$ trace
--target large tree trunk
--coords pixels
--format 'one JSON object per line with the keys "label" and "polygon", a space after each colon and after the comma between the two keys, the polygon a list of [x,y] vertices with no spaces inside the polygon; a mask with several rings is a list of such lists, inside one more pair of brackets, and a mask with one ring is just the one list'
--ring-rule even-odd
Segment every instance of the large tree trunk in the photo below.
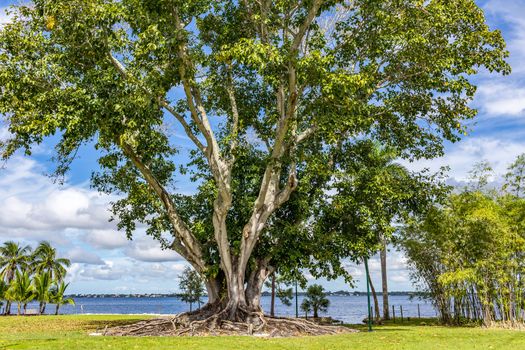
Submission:
{"label": "large tree trunk", "polygon": [[383,309],[383,320],[390,320],[389,313],[389,303],[387,277],[387,265],[386,261],[387,255],[387,247],[386,240],[383,235],[382,240],[382,248],[380,252],[381,267],[382,285]]}

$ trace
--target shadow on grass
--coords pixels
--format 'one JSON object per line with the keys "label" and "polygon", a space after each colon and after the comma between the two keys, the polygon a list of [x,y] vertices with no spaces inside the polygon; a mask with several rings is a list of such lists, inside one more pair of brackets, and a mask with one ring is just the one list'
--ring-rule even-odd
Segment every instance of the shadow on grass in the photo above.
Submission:
{"label": "shadow on grass", "polygon": [[[409,332],[414,330],[403,327],[396,328],[390,327],[386,328],[384,327],[378,326],[372,328],[372,332],[370,333],[385,332],[398,332],[400,331]],[[357,325],[352,325],[350,328],[357,330],[360,332],[364,333],[368,333],[368,329],[367,326]]]}
{"label": "shadow on grass", "polygon": [[107,326],[109,328],[119,326],[124,326],[133,324],[142,321],[146,320],[144,319],[138,318],[136,319],[114,320],[91,320],[87,322],[85,322],[83,326],[86,330],[90,330],[94,329],[98,330],[103,329]]}

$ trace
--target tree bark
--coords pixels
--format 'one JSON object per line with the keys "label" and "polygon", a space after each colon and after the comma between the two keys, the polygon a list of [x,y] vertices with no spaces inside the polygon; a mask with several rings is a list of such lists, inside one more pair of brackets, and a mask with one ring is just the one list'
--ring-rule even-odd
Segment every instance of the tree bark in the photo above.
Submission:
{"label": "tree bark", "polygon": [[247,282],[245,293],[245,299],[247,303],[248,309],[251,311],[262,311],[260,304],[260,300],[262,289],[264,282],[269,275],[274,273],[273,267],[269,267],[268,264],[269,259],[264,259],[258,261],[257,267],[251,272]]}
{"label": "tree bark", "polygon": [[376,322],[380,320],[380,316],[378,300],[377,295],[370,276],[370,272],[368,272],[368,278],[374,301],[374,310]]}
{"label": "tree bark", "polygon": [[272,274],[271,279],[271,303],[270,314],[273,318],[275,315],[275,288],[276,290],[275,281],[275,274]]}
{"label": "tree bark", "polygon": [[381,267],[382,285],[383,309],[383,320],[390,320],[389,311],[389,298],[388,293],[387,270],[387,261],[386,263],[387,255],[387,247],[386,240],[383,235],[382,240],[382,248],[380,252]]}

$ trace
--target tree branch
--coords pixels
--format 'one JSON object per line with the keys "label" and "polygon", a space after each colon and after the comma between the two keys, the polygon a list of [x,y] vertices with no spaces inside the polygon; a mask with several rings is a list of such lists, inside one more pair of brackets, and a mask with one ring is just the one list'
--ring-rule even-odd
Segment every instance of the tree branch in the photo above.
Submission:
{"label": "tree branch", "polygon": [[309,27],[311,25],[317,14],[323,1],[324,0],[314,0],[311,7],[308,12],[307,16],[304,21],[299,28],[297,34],[296,34],[292,43],[291,50],[292,53],[298,50]]}
{"label": "tree branch", "polygon": [[[205,269],[205,265],[202,258],[202,249],[200,244],[180,217],[172,200],[170,195],[163,186],[157,179],[149,167],[143,163],[141,159],[129,144],[120,140],[118,143],[124,153],[133,163],[140,172],[148,184],[155,192],[162,202],[167,212],[170,221],[180,241],[181,242],[173,241],[174,247],[179,254],[183,253],[187,253],[186,259],[196,266]],[[183,245],[179,245],[182,241]]]}
{"label": "tree branch", "polygon": [[234,152],[237,146],[238,142],[238,136],[239,114],[235,94],[234,88],[231,79],[230,75],[230,80],[226,88],[229,98],[231,106],[232,111],[233,123],[231,132],[230,137],[231,138],[230,147],[231,157],[230,162],[233,162],[235,158],[234,156]]}
{"label": "tree branch", "polygon": [[116,59],[112,54],[109,54],[109,57],[113,65],[119,72],[124,78],[132,81],[138,84],[139,88],[144,91],[148,95],[156,100],[160,106],[164,108],[178,120],[183,127],[187,135],[201,151],[205,152],[206,148],[200,141],[192,131],[191,128],[182,115],[181,115],[174,110],[165,99],[159,96],[155,96],[135,78],[131,76],[121,62]]}

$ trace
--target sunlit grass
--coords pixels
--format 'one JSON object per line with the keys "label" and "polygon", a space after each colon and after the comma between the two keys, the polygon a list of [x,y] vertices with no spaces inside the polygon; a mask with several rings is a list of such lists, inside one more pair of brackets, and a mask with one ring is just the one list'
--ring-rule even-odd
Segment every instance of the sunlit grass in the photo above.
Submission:
{"label": "sunlit grass", "polygon": [[525,349],[525,332],[497,329],[485,329],[477,327],[446,327],[435,325],[435,320],[414,320],[402,323],[392,323],[374,328],[373,333],[368,333],[365,326],[356,326],[362,332],[335,336],[270,339],[258,339],[246,336],[230,337],[135,338],[129,337],[93,337],[88,334],[112,325],[123,324],[146,318],[145,316],[121,315],[76,315],[72,316],[14,317],[0,317],[0,349],[150,349],[263,349],[291,349],[296,350],[323,349],[327,350],[346,349],[420,349],[428,350],[439,349]]}

